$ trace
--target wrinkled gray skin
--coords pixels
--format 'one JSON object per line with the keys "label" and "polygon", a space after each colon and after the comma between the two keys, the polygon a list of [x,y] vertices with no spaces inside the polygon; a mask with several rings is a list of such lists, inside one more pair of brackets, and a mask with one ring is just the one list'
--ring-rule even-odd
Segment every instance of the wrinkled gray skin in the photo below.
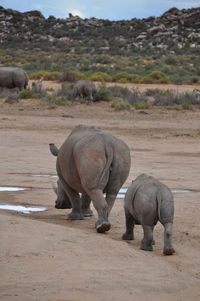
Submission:
{"label": "wrinkled gray skin", "polygon": [[28,77],[26,73],[22,68],[14,67],[0,67],[0,87],[10,89],[17,88],[20,90],[22,90],[26,88],[28,84]]}
{"label": "wrinkled gray skin", "polygon": [[123,234],[122,239],[127,240],[134,240],[133,228],[134,230],[134,224],[141,224],[143,228],[144,236],[141,242],[141,250],[152,251],[153,249],[152,245],[154,244],[153,235],[153,229],[159,220],[164,227],[164,246],[163,253],[166,255],[171,255],[175,252],[171,242],[172,234],[172,230],[174,211],[174,202],[172,193],[170,189],[165,185],[160,182],[154,178],[145,174],[142,174],[135,179],[129,187],[125,195],[125,201],[124,206],[126,222],[126,232]]}
{"label": "wrinkled gray skin", "polygon": [[73,96],[76,100],[77,96],[79,98],[87,99],[91,101],[93,101],[96,93],[97,91],[95,84],[93,82],[85,80],[78,80],[74,86],[73,92]]}
{"label": "wrinkled gray skin", "polygon": [[[71,203],[66,193],[60,180],[58,178],[57,183],[57,185],[53,184],[53,188],[57,196],[57,198],[55,202],[55,208],[60,209],[71,209],[72,207]],[[88,217],[93,215],[93,213],[91,209],[90,208],[91,199],[86,195],[82,194],[81,197],[81,210],[83,217]],[[57,157],[58,153],[56,154],[54,150],[57,149],[58,152],[58,150],[54,144],[50,144],[50,149],[53,155]]]}
{"label": "wrinkled gray skin", "polygon": [[[93,127],[78,126],[73,129],[71,133],[59,150],[51,143],[50,150],[55,156],[57,153],[57,173],[59,178],[58,182],[56,207],[65,208],[72,207],[72,211],[69,215],[69,219],[83,219],[85,215],[91,215],[90,204],[91,199],[98,214],[98,219],[96,223],[96,229],[98,233],[103,233],[109,230],[111,226],[108,217],[118,193],[128,176],[130,168],[130,151],[127,145],[121,140],[111,135]],[[79,193],[83,196],[80,198]],[[104,198],[104,192],[106,196]]]}

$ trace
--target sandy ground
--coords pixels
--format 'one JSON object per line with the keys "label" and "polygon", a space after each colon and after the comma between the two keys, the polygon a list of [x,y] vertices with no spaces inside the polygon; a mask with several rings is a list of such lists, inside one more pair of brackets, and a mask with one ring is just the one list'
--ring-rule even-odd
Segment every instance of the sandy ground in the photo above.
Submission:
{"label": "sandy ground", "polygon": [[[200,110],[186,111],[178,111],[155,109],[144,111],[116,112],[106,103],[53,108],[39,100],[26,100],[11,105],[0,102],[0,185],[27,187],[27,190],[20,192],[0,192],[0,203],[35,205],[45,206],[49,210],[39,213],[23,214],[0,210],[0,300],[5,301],[36,301],[102,301],[109,300],[170,301],[195,301],[200,300],[200,152]],[[129,243],[120,240],[125,228],[125,223],[122,200],[116,200],[110,216],[111,230],[106,234],[97,234],[94,227],[96,215],[83,221],[70,221],[66,219],[67,210],[55,210],[54,205],[55,196],[51,186],[51,176],[55,174],[55,158],[49,153],[48,144],[54,142],[59,146],[70,132],[72,128],[79,124],[94,125],[124,140],[130,146],[132,163],[130,174],[124,186],[128,186],[132,179],[144,172],[156,177],[173,189],[188,189],[192,191],[175,193],[175,211],[173,241],[176,254],[168,257],[162,255],[163,243],[163,228],[159,223],[155,229],[156,244],[153,252],[146,252],[139,249],[142,232],[140,225],[136,227],[135,240]]]}

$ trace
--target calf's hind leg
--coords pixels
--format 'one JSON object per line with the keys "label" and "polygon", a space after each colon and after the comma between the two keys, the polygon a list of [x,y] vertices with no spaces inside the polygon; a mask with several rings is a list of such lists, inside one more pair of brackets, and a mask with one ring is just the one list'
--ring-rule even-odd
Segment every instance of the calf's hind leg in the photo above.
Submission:
{"label": "calf's hind leg", "polygon": [[172,223],[168,223],[164,224],[164,245],[163,254],[166,255],[173,255],[171,254],[175,253],[175,251],[172,245],[172,240],[171,242],[172,236]]}
{"label": "calf's hind leg", "polygon": [[125,207],[125,211],[126,227],[126,232],[122,235],[122,239],[125,240],[133,240],[134,238],[134,232],[133,234],[134,224],[135,222],[133,217],[131,213],[130,215],[130,213]]}
{"label": "calf's hind leg", "polygon": [[153,249],[152,245],[153,243],[153,227],[151,226],[146,225],[142,225],[144,234],[144,238],[142,239],[140,248],[143,250],[148,251],[152,251]]}

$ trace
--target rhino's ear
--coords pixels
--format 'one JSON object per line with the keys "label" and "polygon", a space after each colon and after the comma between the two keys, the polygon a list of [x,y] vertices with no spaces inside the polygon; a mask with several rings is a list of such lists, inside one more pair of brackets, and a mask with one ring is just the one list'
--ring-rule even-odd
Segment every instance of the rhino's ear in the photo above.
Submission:
{"label": "rhino's ear", "polygon": [[58,156],[59,150],[56,146],[55,144],[51,143],[49,145],[50,152],[55,156]]}

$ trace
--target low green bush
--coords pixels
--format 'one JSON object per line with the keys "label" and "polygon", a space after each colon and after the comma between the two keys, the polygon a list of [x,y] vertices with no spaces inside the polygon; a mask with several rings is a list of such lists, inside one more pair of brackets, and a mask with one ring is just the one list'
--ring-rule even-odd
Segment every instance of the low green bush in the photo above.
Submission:
{"label": "low green bush", "polygon": [[110,82],[112,81],[112,77],[108,74],[103,72],[96,72],[92,74],[88,77],[89,80],[94,81],[106,82]]}
{"label": "low green bush", "polygon": [[139,83],[141,81],[141,77],[140,76],[136,74],[132,74],[127,72],[121,72],[114,74],[112,79],[114,82],[127,83]]}
{"label": "low green bush", "polygon": [[37,98],[37,95],[32,89],[28,88],[26,89],[25,89],[19,92],[19,97],[20,99],[24,99]]}
{"label": "low green bush", "polygon": [[95,96],[95,101],[110,101],[112,98],[112,93],[110,89],[105,87],[99,87],[101,88],[97,89],[97,92]]}
{"label": "low green bush", "polygon": [[140,101],[142,102],[138,102],[134,104],[134,108],[137,110],[140,110],[149,109],[150,106],[148,102],[144,101]]}
{"label": "low green bush", "polygon": [[163,73],[159,71],[154,71],[149,74],[143,77],[143,79],[141,81],[142,83],[147,84],[151,84],[158,83],[162,84],[162,83],[164,84],[169,83],[169,80],[167,76]]}
{"label": "low green bush", "polygon": [[131,109],[131,105],[127,102],[122,100],[113,100],[111,104],[111,107],[118,111],[123,110],[129,110]]}
{"label": "low green bush", "polygon": [[49,104],[53,105],[62,106],[71,105],[71,102],[67,99],[64,97],[54,96],[56,95],[52,96],[54,95],[50,96],[49,96],[47,100]]}

